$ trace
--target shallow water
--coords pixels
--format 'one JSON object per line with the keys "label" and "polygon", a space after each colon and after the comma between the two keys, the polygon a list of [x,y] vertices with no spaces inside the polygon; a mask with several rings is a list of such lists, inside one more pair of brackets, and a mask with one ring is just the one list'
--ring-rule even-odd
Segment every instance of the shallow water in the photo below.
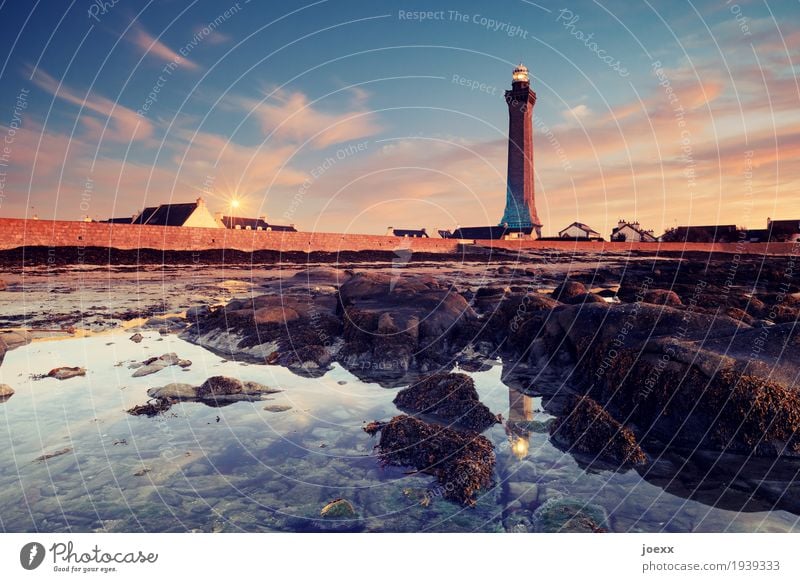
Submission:
{"label": "shallow water", "polygon": [[[480,495],[476,508],[461,507],[437,497],[427,506],[420,502],[438,487],[430,476],[407,474],[407,468],[381,467],[372,451],[376,440],[362,431],[364,421],[387,419],[399,412],[391,402],[397,390],[363,382],[338,365],[321,379],[300,378],[284,368],[229,361],[176,337],[147,333],[143,342],[136,345],[121,334],[34,343],[8,353],[0,372],[0,382],[11,385],[17,393],[0,406],[0,529],[7,531],[293,531],[336,529],[376,531],[503,531],[550,499],[569,499],[603,509],[611,531],[800,531],[797,516],[787,511],[742,511],[720,508],[731,503],[707,501],[726,488],[709,479],[703,501],[690,500],[671,476],[662,479],[676,495],[630,471],[584,470],[572,456],[555,448],[543,432],[508,434],[500,424],[485,433],[497,447],[496,486]],[[217,409],[198,403],[181,403],[159,418],[133,417],[123,411],[147,400],[146,388],[177,382],[199,384],[212,375],[227,375],[284,389],[265,402],[240,402]],[[507,419],[547,421],[540,399],[521,395],[502,384],[499,365],[486,372],[472,374],[483,402]],[[133,378],[129,363],[172,351],[194,363],[185,371],[175,365],[147,377]],[[350,500],[360,519],[339,524],[317,519],[322,506],[339,496]],[[87,376],[64,380],[30,378],[58,366],[86,366]],[[35,458],[67,448],[71,451],[43,462]],[[291,405],[286,412],[264,411],[264,405]]]}

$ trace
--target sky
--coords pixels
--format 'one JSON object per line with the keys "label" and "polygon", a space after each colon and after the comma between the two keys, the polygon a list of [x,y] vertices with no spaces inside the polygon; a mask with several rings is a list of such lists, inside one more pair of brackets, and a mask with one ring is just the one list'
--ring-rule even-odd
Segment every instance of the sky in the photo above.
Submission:
{"label": "sky", "polygon": [[548,236],[577,220],[608,236],[619,219],[637,221],[658,234],[675,225],[731,224],[762,229],[768,219],[800,219],[800,4],[797,0],[639,1],[380,1],[76,0],[0,1],[0,216],[69,220],[129,216],[147,206],[204,198],[211,210],[253,216],[308,231],[385,234],[387,227],[435,229],[498,224],[505,202],[508,111],[503,96],[517,62],[529,67],[534,92],[535,204]]}

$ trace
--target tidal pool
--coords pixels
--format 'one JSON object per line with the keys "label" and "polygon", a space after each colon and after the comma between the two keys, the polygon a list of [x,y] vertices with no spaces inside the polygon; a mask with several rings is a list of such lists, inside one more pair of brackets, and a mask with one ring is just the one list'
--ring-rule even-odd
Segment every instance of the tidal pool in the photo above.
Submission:
{"label": "tidal pool", "polygon": [[[339,365],[319,379],[299,377],[285,368],[230,361],[176,337],[147,332],[139,345],[128,340],[128,333],[33,343],[8,353],[0,371],[0,381],[17,390],[0,408],[0,529],[11,532],[119,531],[123,532],[242,531],[488,531],[529,531],[536,528],[535,510],[551,500],[571,500],[602,516],[609,531],[800,531],[797,515],[759,497],[755,486],[739,472],[724,478],[681,465],[672,457],[665,474],[663,462],[646,479],[634,470],[623,473],[583,465],[549,442],[541,399],[520,394],[501,383],[501,366],[473,374],[482,402],[525,430],[497,425],[484,434],[496,445],[495,487],[480,494],[476,508],[460,507],[433,494],[438,486],[430,476],[409,473],[409,468],[381,467],[373,451],[376,440],[362,431],[364,421],[387,420],[399,412],[391,402],[397,391],[361,381]],[[180,403],[159,417],[129,416],[124,410],[147,400],[146,389],[178,381],[198,385],[214,374],[254,381],[284,390],[261,402],[240,402],[217,408],[194,402]],[[186,370],[173,365],[153,375],[134,378],[129,363],[170,352],[193,362]],[[343,522],[320,519],[320,508],[337,497],[351,501],[359,518]],[[85,366],[88,375],[65,380],[33,378],[59,366]],[[62,453],[45,460],[36,459],[54,453]]]}

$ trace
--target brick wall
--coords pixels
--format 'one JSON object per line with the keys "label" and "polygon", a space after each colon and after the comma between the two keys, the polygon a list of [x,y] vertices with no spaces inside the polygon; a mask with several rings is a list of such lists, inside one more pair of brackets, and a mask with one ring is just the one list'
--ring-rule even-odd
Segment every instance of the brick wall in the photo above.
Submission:
{"label": "brick wall", "polygon": [[[98,223],[0,218],[0,250],[29,246],[57,247],[62,246],[108,247],[120,249],[148,248],[162,250],[183,250],[234,249],[243,251],[264,250],[323,252],[378,250],[393,251],[410,248],[413,252],[452,253],[460,250],[460,241],[436,238],[403,239],[381,235],[370,235],[302,232],[293,233],[219,229],[148,226]],[[752,243],[748,244],[728,243],[709,244],[703,243],[628,243],[557,241],[476,241],[479,247],[512,251],[553,249],[566,253],[575,252],[618,253],[628,251],[665,251],[672,252],[689,251],[784,255],[797,254],[799,248],[792,243]]]}

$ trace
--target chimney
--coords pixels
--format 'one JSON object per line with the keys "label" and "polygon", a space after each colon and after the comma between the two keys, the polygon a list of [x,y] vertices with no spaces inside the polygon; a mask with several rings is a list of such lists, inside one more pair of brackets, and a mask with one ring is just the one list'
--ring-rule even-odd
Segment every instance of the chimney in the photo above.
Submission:
{"label": "chimney", "polygon": [[392,226],[388,226],[390,227],[387,227],[386,236],[393,236],[394,234],[393,230],[394,230]]}
{"label": "chimney", "polygon": [[205,202],[203,198],[202,197],[198,197],[196,200],[196,203],[198,207],[202,207],[205,206]]}

